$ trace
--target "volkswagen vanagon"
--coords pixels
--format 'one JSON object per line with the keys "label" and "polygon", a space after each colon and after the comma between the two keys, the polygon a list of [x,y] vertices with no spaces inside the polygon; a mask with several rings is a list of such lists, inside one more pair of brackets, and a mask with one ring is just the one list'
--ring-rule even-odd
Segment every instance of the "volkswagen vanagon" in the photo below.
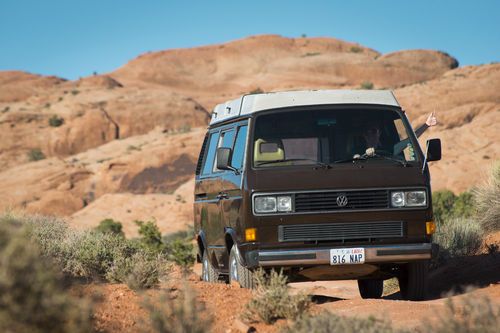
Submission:
{"label": "volkswagen vanagon", "polygon": [[198,259],[202,264],[202,279],[211,282],[226,279],[248,288],[254,287],[253,274],[258,268],[283,270],[291,281],[305,281],[347,279],[357,279],[362,298],[378,298],[382,296],[384,279],[398,277],[402,298],[421,301],[425,295],[429,262],[435,250],[431,240],[435,228],[431,204],[430,176],[427,162],[441,159],[441,145],[439,139],[428,140],[425,152],[421,148],[404,112],[391,91],[373,90],[318,90],[314,91],[292,91],[246,95],[215,107],[201,150],[196,169],[194,223],[198,248]]}

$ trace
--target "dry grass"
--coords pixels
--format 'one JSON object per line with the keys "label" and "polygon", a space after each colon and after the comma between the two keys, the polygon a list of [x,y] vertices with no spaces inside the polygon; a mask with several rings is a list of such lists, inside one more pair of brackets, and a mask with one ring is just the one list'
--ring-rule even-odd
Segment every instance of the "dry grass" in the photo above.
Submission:
{"label": "dry grass", "polygon": [[488,232],[500,231],[500,162],[497,162],[493,167],[488,181],[481,186],[474,190],[475,201],[478,212],[480,212],[479,217],[479,221],[483,226],[484,230]]}

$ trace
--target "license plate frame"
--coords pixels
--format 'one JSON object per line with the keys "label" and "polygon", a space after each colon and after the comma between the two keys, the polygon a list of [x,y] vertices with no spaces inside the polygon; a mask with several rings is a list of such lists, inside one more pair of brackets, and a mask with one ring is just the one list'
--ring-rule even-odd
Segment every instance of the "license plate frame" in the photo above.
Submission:
{"label": "license plate frame", "polygon": [[330,265],[334,266],[337,265],[342,265],[365,264],[365,249],[360,247],[356,248],[348,248],[334,249],[330,249],[329,253]]}

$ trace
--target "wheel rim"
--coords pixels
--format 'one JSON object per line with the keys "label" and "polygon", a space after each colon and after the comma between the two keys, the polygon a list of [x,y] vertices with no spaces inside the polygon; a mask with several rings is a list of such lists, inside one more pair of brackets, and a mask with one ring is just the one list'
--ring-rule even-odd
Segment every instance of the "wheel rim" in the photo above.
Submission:
{"label": "wheel rim", "polygon": [[235,281],[238,281],[238,277],[237,266],[236,258],[234,257],[232,257],[230,265],[231,273],[231,279]]}
{"label": "wheel rim", "polygon": [[208,281],[208,260],[205,258],[203,261],[203,268],[202,277],[204,281]]}

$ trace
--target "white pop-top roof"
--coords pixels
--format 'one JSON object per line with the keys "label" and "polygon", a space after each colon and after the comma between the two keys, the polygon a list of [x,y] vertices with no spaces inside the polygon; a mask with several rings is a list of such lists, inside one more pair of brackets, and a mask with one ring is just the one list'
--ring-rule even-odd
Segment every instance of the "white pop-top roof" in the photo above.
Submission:
{"label": "white pop-top roof", "polygon": [[323,105],[344,104],[366,104],[379,105],[400,106],[391,90],[304,90],[302,91],[289,91],[244,95],[236,99],[218,105],[213,109],[210,125],[233,118],[254,113],[260,111],[279,108],[298,106]]}

